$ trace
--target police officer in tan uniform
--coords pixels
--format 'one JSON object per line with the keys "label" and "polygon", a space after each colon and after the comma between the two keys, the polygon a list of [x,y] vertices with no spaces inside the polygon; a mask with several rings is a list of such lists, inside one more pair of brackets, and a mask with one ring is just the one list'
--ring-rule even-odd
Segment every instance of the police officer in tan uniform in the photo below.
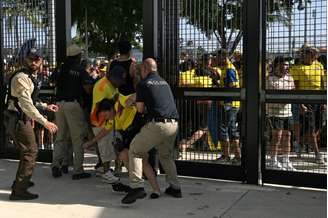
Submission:
{"label": "police officer in tan uniform", "polygon": [[34,48],[30,48],[24,60],[24,67],[18,71],[11,77],[9,87],[10,87],[8,101],[8,110],[16,111],[18,115],[18,121],[15,128],[14,135],[14,141],[20,150],[20,160],[15,180],[12,187],[12,192],[10,196],[10,200],[29,200],[38,198],[38,194],[33,194],[27,191],[28,188],[34,185],[34,183],[30,181],[35,165],[38,151],[35,135],[33,128],[35,121],[42,125],[52,133],[57,132],[57,126],[53,123],[48,121],[45,117],[41,115],[37,108],[39,108],[54,112],[58,110],[57,106],[52,104],[48,105],[45,103],[37,102],[38,89],[36,81],[37,74],[41,72],[42,64],[42,55]]}
{"label": "police officer in tan uniform", "polygon": [[176,166],[173,157],[174,144],[178,130],[178,113],[172,92],[168,83],[157,74],[157,65],[154,59],[149,58],[144,60],[141,69],[141,75],[142,79],[137,87],[136,98],[136,105],[138,113],[144,113],[147,111],[146,117],[147,123],[142,127],[140,131],[133,139],[130,145],[129,154],[129,178],[131,189],[121,202],[124,204],[129,204],[134,203],[137,199],[141,199],[147,196],[144,187],[144,181],[142,178],[142,172],[143,166],[147,164],[148,158],[148,151],[154,147],[158,150],[159,160],[166,174],[166,180],[169,185],[166,189],[164,193],[177,198],[181,198],[182,196],[180,185],[178,180]]}

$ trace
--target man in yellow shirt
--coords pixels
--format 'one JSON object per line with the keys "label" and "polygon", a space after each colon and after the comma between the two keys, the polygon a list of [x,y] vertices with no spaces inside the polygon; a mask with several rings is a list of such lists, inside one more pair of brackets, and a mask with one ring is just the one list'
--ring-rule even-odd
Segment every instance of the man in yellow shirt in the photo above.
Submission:
{"label": "man in yellow shirt", "polygon": [[[130,144],[135,135],[137,134],[145,123],[142,114],[138,113],[136,107],[132,105],[134,95],[125,96],[121,95],[117,101],[111,100],[105,98],[100,101],[97,106],[98,106],[95,113],[96,118],[104,121],[102,124],[105,134],[99,133],[95,135],[95,138],[84,144],[84,147],[87,148],[96,143],[104,139],[109,132],[113,131],[114,139],[110,141],[112,141],[112,145],[106,141],[107,147],[112,147],[118,155],[119,159],[123,161],[123,162],[127,169],[129,165],[129,157],[128,155]],[[153,188],[153,192],[150,197],[153,198],[158,198],[160,194],[160,189],[156,179],[155,174],[151,165],[149,163],[147,158],[143,162],[143,169],[144,173],[148,179],[150,184]],[[114,191],[127,192],[130,190],[130,187],[121,183],[117,181],[115,183],[113,182],[112,186]]]}
{"label": "man in yellow shirt", "polygon": [[[321,63],[317,61],[317,56],[318,52],[316,48],[307,46],[304,46],[301,51],[302,64],[291,67],[291,73],[293,77],[295,85],[296,90],[324,90],[324,71],[323,67]],[[293,105],[293,113],[295,136],[296,141],[294,146],[300,144],[300,123],[303,123],[304,127],[304,142],[312,145],[315,153],[315,161],[319,164],[323,164],[325,163],[324,159],[320,153],[319,150],[317,138],[319,133],[319,121],[321,106],[318,104],[301,104],[300,106],[296,105]]]}
{"label": "man in yellow shirt", "polygon": [[94,85],[93,92],[93,101],[90,119],[93,129],[94,134],[97,135],[99,134],[103,137],[98,141],[98,145],[100,156],[104,170],[104,174],[102,176],[105,182],[111,183],[115,183],[119,179],[113,175],[110,170],[110,162],[116,158],[116,156],[112,146],[108,146],[108,141],[112,141],[113,135],[108,133],[108,131],[104,127],[106,122],[106,119],[99,117],[97,113],[99,104],[103,99],[120,99],[118,89],[124,83],[126,75],[125,69],[120,66],[116,66]]}
{"label": "man in yellow shirt", "polygon": [[[237,122],[237,116],[239,109],[240,105],[240,101],[233,101],[228,99],[221,103],[221,107],[219,109],[219,116],[220,120],[219,129],[219,136],[221,145],[223,150],[223,155],[217,160],[222,161],[230,161],[230,147],[234,148],[234,159],[231,161],[237,164],[240,164],[241,154],[239,144],[239,132]],[[222,49],[218,51],[217,55],[218,61],[218,65],[221,69],[220,82],[220,87],[225,88],[239,88],[239,79],[238,74],[234,66],[229,60],[227,51]]]}

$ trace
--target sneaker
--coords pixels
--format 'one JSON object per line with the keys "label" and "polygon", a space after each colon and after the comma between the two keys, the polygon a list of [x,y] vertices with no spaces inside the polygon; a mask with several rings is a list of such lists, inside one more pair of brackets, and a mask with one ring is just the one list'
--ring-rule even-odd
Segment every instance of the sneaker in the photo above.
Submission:
{"label": "sneaker", "polygon": [[62,173],[59,167],[54,166],[53,168],[52,166],[52,176],[55,178],[61,177],[62,175]]}
{"label": "sneaker", "polygon": [[12,191],[12,192],[10,196],[9,197],[10,200],[31,200],[39,198],[37,194],[33,194],[27,191],[27,190],[25,191],[20,192]]}
{"label": "sneaker", "polygon": [[67,174],[68,174],[68,165],[63,165],[61,168],[62,173]]}
{"label": "sneaker", "polygon": [[288,162],[283,162],[282,164],[284,168],[288,171],[296,171],[296,170],[293,166],[291,162],[292,161],[286,161]]}
{"label": "sneaker", "polygon": [[160,194],[156,192],[152,192],[154,193],[151,193],[150,198],[153,199],[158,199],[160,196]]}
{"label": "sneaker", "polygon": [[146,197],[147,195],[144,189],[145,188],[133,188],[135,189],[131,189],[129,193],[123,198],[121,202],[124,204],[129,204],[133,203],[138,199],[142,199]]}
{"label": "sneaker", "polygon": [[234,165],[241,165],[241,158],[236,158],[236,157],[232,159],[231,158],[231,163]]}
{"label": "sneaker", "polygon": [[325,160],[324,159],[320,153],[319,153],[317,154],[316,154],[315,158],[315,162],[318,164],[325,164]]}
{"label": "sneaker", "polygon": [[[28,188],[33,187],[35,185],[34,182],[30,181],[28,183]],[[13,189],[16,183],[16,180],[14,180],[12,185],[11,188],[12,189]]]}
{"label": "sneaker", "polygon": [[113,192],[114,191],[119,192],[123,192],[128,193],[130,190],[131,192],[131,190],[130,186],[126,185],[123,184],[119,182],[120,183],[116,183],[112,185]]}
{"label": "sneaker", "polygon": [[181,198],[182,196],[181,189],[176,189],[170,186],[171,187],[168,187],[165,191],[165,193],[176,198]]}
{"label": "sneaker", "polygon": [[286,170],[286,168],[284,168],[282,164],[277,160],[274,160],[270,166],[275,169],[282,170]]}
{"label": "sneaker", "polygon": [[119,178],[113,175],[111,171],[108,171],[108,172],[102,175],[101,174],[102,180],[102,181],[107,183],[112,184],[118,182]]}
{"label": "sneaker", "polygon": [[76,180],[88,178],[92,177],[91,176],[91,174],[89,173],[82,172],[84,173],[73,174],[72,176],[72,180]]}
{"label": "sneaker", "polygon": [[217,161],[222,162],[229,162],[230,161],[230,157],[229,156],[221,155],[218,159],[217,157]]}

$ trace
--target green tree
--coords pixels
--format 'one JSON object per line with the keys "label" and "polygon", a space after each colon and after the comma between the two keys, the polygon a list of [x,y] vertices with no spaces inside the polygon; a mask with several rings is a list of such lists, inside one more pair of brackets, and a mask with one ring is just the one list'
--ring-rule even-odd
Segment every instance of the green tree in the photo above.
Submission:
{"label": "green tree", "polygon": [[10,30],[14,29],[16,42],[16,48],[20,48],[20,44],[19,25],[19,19],[25,19],[31,23],[33,27],[40,28],[44,27],[45,25],[45,20],[43,19],[45,16],[46,11],[44,10],[39,9],[42,8],[42,4],[47,4],[43,1],[37,2],[39,3],[23,0],[2,0],[2,8],[5,19],[6,17],[7,24]]}
{"label": "green tree", "polygon": [[[141,39],[142,25],[142,1],[118,0],[110,0],[112,1],[104,0],[72,0],[72,23],[77,23],[77,28],[80,39],[84,42],[88,35],[88,50],[94,53],[98,53],[110,56],[115,53],[118,41],[122,38],[126,39],[137,45],[139,40]],[[85,18],[87,13],[87,19]]]}
{"label": "green tree", "polygon": [[[227,49],[231,55],[242,39],[243,33],[242,31],[243,23],[243,0],[181,0],[181,12],[180,16],[185,19],[186,19],[187,23],[192,25],[199,29],[209,39],[213,36],[215,36],[222,48]],[[267,0],[267,22],[283,22],[286,26],[291,25],[291,15],[294,4],[301,0]]]}

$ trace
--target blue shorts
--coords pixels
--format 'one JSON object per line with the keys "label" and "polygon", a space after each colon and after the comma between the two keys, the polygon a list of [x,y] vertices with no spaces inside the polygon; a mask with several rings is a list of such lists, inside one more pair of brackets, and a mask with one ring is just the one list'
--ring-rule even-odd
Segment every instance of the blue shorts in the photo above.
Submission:
{"label": "blue shorts", "polygon": [[220,141],[237,140],[240,138],[240,137],[237,120],[237,116],[239,109],[240,108],[233,107],[229,107],[223,106],[225,107],[220,107],[219,112],[219,137]]}
{"label": "blue shorts", "polygon": [[300,105],[298,104],[292,104],[292,109],[291,107],[292,111],[292,115],[294,123],[299,123],[300,119]]}

